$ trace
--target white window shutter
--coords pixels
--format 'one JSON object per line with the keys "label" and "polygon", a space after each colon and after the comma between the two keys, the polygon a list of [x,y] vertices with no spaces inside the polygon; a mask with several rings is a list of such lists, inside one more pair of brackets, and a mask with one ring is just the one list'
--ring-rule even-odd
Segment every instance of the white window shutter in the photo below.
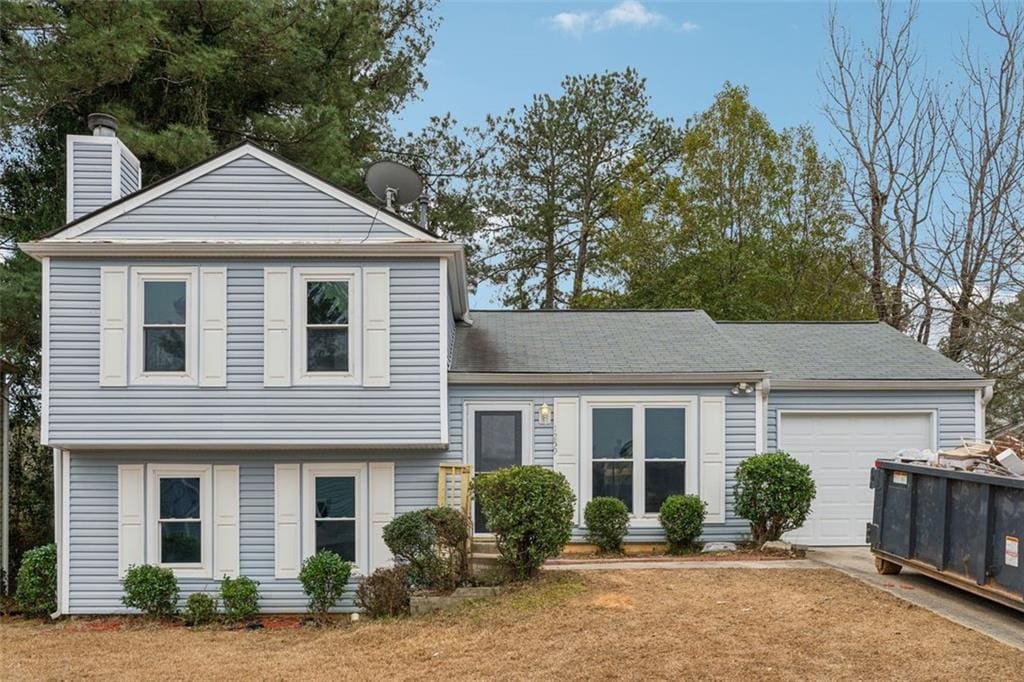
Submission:
{"label": "white window shutter", "polygon": [[363,304],[362,308],[363,330],[363,386],[386,387],[390,385],[390,269],[386,267],[371,267],[363,269]]}
{"label": "white window shutter", "polygon": [[279,578],[297,578],[300,570],[301,555],[300,538],[300,487],[300,464],[275,464],[274,499],[275,527],[275,576]]}
{"label": "white window shutter", "polygon": [[393,556],[383,540],[383,529],[394,517],[395,511],[394,462],[370,462],[369,467],[369,503],[370,525],[370,547],[369,568],[371,572],[378,568],[392,565]]}
{"label": "white window shutter", "polygon": [[118,466],[118,552],[119,574],[123,577],[130,566],[145,564],[145,518],[144,487],[145,483],[144,464],[123,464]]}
{"label": "white window shutter", "polygon": [[128,345],[127,341],[128,329],[128,268],[123,266],[112,267],[103,266],[100,272],[100,373],[99,382],[101,386],[127,386]]}
{"label": "white window shutter", "polygon": [[239,574],[239,467],[235,465],[214,465],[213,470],[213,505],[214,579],[221,579],[225,576],[236,578]]}
{"label": "white window shutter", "polygon": [[555,444],[554,465],[555,471],[564,475],[568,481],[576,498],[576,507],[575,520],[577,525],[581,525],[580,516],[579,463],[579,400],[575,398],[562,398],[554,400],[554,432]]}
{"label": "white window shutter", "polygon": [[222,267],[203,267],[200,271],[200,283],[199,287],[200,303],[199,317],[200,321],[199,350],[200,363],[199,374],[199,383],[203,386],[226,386],[227,294],[226,284],[227,270]]}
{"label": "white window shutter", "polygon": [[701,397],[700,402],[699,460],[700,464],[700,498],[707,503],[706,521],[710,523],[725,523],[725,479],[726,475],[725,460],[725,399],[721,397]]}
{"label": "white window shutter", "polygon": [[264,273],[264,386],[289,386],[291,382],[291,323],[292,317],[291,302],[291,269],[287,267],[267,267]]}

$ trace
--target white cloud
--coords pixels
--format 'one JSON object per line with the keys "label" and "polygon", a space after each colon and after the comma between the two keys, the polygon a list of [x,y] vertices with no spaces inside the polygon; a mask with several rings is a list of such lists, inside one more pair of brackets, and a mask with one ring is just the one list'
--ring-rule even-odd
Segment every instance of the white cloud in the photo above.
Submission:
{"label": "white cloud", "polygon": [[[623,0],[609,9],[599,12],[595,11],[561,12],[551,17],[547,20],[555,29],[578,38],[587,32],[609,30],[623,27],[637,29],[667,25],[669,20],[663,15],[649,9],[639,0]],[[687,21],[682,29],[686,31],[695,30],[698,26]]]}
{"label": "white cloud", "polygon": [[680,25],[680,29],[684,32],[692,32],[698,30],[700,27],[700,25],[694,22],[690,21],[685,21]]}

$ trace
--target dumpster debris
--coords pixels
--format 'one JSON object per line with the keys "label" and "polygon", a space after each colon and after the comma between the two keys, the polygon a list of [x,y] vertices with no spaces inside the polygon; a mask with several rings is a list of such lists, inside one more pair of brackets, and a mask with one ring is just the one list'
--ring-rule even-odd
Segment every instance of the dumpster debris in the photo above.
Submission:
{"label": "dumpster debris", "polygon": [[963,439],[960,446],[935,452],[929,449],[904,449],[897,452],[895,458],[898,462],[924,464],[930,466],[968,472],[983,473],[1024,479],[1024,438],[1004,436],[995,440],[971,440]]}

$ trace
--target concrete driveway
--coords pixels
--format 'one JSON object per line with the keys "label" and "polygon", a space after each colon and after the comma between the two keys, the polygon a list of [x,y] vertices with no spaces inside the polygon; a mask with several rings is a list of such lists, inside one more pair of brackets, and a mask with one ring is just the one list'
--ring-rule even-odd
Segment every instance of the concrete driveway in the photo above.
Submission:
{"label": "concrete driveway", "polygon": [[960,590],[905,567],[899,575],[879,575],[874,568],[874,559],[867,547],[846,547],[840,548],[822,547],[808,549],[807,558],[824,564],[918,606],[925,608],[954,622],[987,635],[1003,643],[1024,650],[1024,613]]}

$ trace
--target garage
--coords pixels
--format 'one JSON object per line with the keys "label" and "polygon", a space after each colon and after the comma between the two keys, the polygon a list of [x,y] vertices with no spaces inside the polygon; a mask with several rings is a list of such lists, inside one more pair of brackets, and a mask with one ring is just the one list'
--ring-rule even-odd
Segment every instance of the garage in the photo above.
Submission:
{"label": "garage", "polygon": [[811,514],[803,528],[786,535],[786,541],[810,545],[865,545],[865,525],[871,519],[873,494],[869,486],[869,473],[876,459],[888,457],[902,448],[935,448],[934,412],[789,412],[780,410],[778,417],[778,448],[810,466],[818,490]]}

